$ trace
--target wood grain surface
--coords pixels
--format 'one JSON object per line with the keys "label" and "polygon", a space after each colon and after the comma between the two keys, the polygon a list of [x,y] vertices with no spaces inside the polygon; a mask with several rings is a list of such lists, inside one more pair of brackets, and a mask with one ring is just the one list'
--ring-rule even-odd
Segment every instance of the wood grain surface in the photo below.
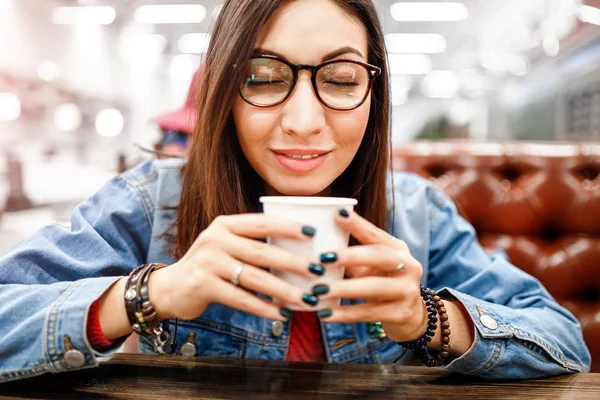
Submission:
{"label": "wood grain surface", "polygon": [[278,399],[301,400],[322,399],[366,399],[371,400],[394,399],[575,399],[600,399],[600,374],[575,374],[537,380],[504,382],[480,380],[452,373],[440,368],[375,365],[295,363],[289,362],[196,357],[164,356],[120,353],[101,360],[101,367],[58,374],[48,374],[20,381],[0,384],[0,398],[13,399],[195,399],[242,399],[247,400]]}

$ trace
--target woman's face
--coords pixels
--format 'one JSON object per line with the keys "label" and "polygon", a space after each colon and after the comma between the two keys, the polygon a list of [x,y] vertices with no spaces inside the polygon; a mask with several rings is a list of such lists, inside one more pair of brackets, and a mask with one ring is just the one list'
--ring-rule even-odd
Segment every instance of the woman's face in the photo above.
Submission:
{"label": "woman's face", "polygon": [[[369,117],[370,95],[360,107],[347,111],[336,111],[321,104],[313,90],[310,70],[300,70],[295,88],[285,102],[271,107],[259,107],[249,104],[238,95],[233,108],[233,115],[240,145],[249,163],[265,182],[265,190],[268,195],[295,195],[300,196],[329,195],[328,187],[349,166],[362,141]],[[367,63],[368,42],[364,27],[332,2],[325,0],[298,0],[284,3],[271,17],[261,33],[256,44],[256,54],[275,54],[294,64],[317,65],[330,59],[349,59]],[[323,154],[315,159],[303,161],[288,155]],[[327,56],[334,53],[334,57]]]}

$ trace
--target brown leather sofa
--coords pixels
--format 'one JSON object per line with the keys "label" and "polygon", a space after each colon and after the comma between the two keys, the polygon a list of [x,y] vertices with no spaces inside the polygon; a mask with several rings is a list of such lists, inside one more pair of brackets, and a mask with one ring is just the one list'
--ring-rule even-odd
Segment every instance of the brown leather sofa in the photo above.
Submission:
{"label": "brown leather sofa", "polygon": [[554,297],[580,320],[586,342],[592,354],[592,370],[600,373],[600,143],[580,143],[466,142],[441,141],[437,142],[415,142],[395,146],[393,153],[393,168],[417,173],[430,179],[455,201],[460,213],[474,225],[481,243],[487,249],[505,249],[514,264],[539,279]]}

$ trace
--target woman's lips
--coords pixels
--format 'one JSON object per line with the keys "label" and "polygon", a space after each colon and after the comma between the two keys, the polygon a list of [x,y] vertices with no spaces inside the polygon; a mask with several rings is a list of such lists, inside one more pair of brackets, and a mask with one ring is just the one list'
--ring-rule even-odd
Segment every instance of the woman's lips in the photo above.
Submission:
{"label": "woman's lips", "polygon": [[300,173],[305,173],[313,170],[317,168],[324,163],[330,152],[324,153],[314,158],[308,159],[303,159],[293,158],[286,155],[275,152],[273,152],[275,156],[279,163],[293,172]]}

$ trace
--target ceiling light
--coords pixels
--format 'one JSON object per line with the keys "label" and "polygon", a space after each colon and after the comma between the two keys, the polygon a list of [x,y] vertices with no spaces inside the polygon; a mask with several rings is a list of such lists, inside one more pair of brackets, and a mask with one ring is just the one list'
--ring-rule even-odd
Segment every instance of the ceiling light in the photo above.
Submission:
{"label": "ceiling light", "polygon": [[57,7],[53,9],[51,18],[53,23],[61,25],[81,24],[102,25],[110,25],[116,20],[116,12],[114,8],[110,6],[85,6],[83,7]]}
{"label": "ceiling light", "polygon": [[75,130],[80,127],[82,120],[82,116],[81,112],[79,108],[76,104],[71,103],[67,103],[59,106],[55,109],[53,118],[55,126],[61,131],[70,132]]}
{"label": "ceiling light", "polygon": [[390,73],[393,75],[400,75],[423,74],[429,72],[432,68],[432,63],[429,56],[421,54],[390,54],[388,58],[389,62]]}
{"label": "ceiling light", "polygon": [[198,54],[203,53],[207,51],[210,39],[210,34],[206,33],[186,33],[180,37],[178,43],[178,47],[179,51],[183,53],[194,54]]}
{"label": "ceiling light", "polygon": [[542,46],[543,50],[545,54],[551,57],[555,57],[559,52],[560,48],[560,44],[556,36],[547,36],[543,39]]}
{"label": "ceiling light", "polygon": [[430,33],[424,34],[400,33],[391,33],[385,35],[385,42],[388,53],[419,53],[432,54],[445,52],[447,47],[447,42],[444,36]]}
{"label": "ceiling light", "polygon": [[482,50],[479,55],[479,60],[481,65],[486,69],[490,71],[497,72],[505,72],[506,70],[504,63],[500,56],[496,53],[492,51],[488,50]]}
{"label": "ceiling light", "polygon": [[431,98],[452,98],[458,93],[459,83],[457,76],[453,71],[441,70],[436,70],[428,73],[423,79],[420,86],[424,96]]}
{"label": "ceiling light", "polygon": [[519,76],[524,75],[528,73],[529,67],[527,61],[524,57],[514,55],[507,57],[506,61],[507,65],[507,69],[513,74]]}
{"label": "ceiling light", "polygon": [[451,123],[457,126],[464,126],[468,124],[472,120],[474,116],[474,111],[471,103],[459,99],[452,102],[448,110],[448,117]]}
{"label": "ceiling light", "polygon": [[56,62],[49,60],[43,60],[38,66],[37,72],[40,79],[44,81],[50,82],[55,80],[59,78],[60,74],[60,68]]}
{"label": "ceiling light", "polygon": [[119,49],[124,56],[131,55],[135,57],[155,56],[163,53],[167,45],[167,39],[164,35],[158,34],[142,34],[140,35],[128,36],[124,37],[120,44],[120,48]]}
{"label": "ceiling light", "polygon": [[20,117],[21,113],[21,103],[19,98],[16,94],[9,92],[0,93],[0,121],[12,121],[16,120]]}
{"label": "ceiling light", "polygon": [[586,5],[581,5],[578,11],[578,16],[581,21],[597,25],[600,25],[600,9],[598,8]]}
{"label": "ceiling light", "polygon": [[97,114],[96,118],[95,125],[97,132],[100,136],[107,137],[114,137],[119,135],[122,131],[124,126],[124,122],[123,117],[120,111],[116,109],[109,108],[101,111]]}
{"label": "ceiling light", "polygon": [[134,20],[138,23],[162,24],[175,23],[198,23],[203,21],[206,16],[206,9],[204,6],[196,4],[174,4],[170,5],[146,5],[138,7],[134,14]]}
{"label": "ceiling light", "polygon": [[464,4],[456,2],[399,2],[391,5],[390,12],[393,18],[398,21],[460,21],[468,18],[468,9]]}

